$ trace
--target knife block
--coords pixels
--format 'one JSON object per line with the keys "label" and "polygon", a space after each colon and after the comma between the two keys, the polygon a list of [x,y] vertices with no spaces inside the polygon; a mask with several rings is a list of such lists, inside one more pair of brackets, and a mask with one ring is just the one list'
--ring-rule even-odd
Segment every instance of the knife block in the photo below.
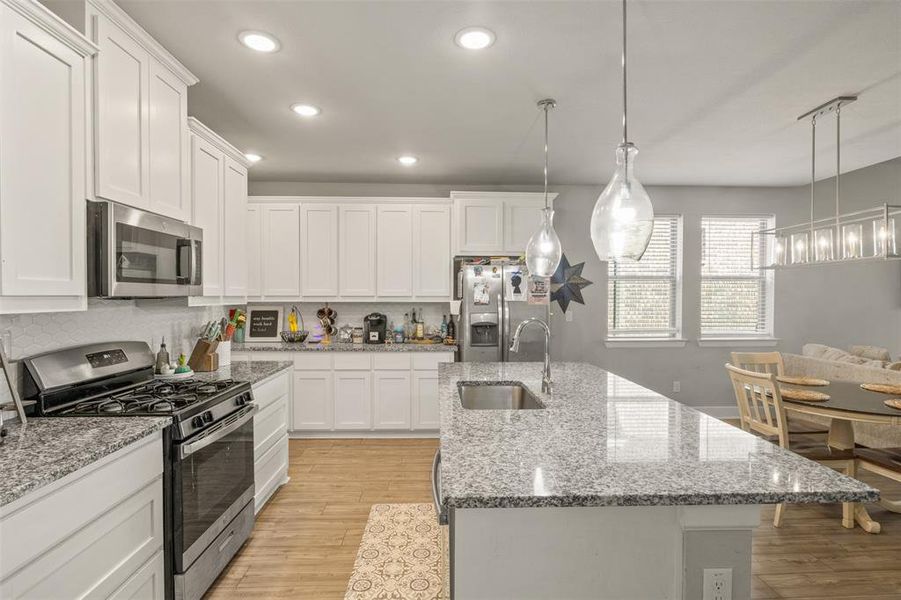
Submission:
{"label": "knife block", "polygon": [[207,341],[200,338],[196,343],[189,359],[188,364],[194,372],[207,372],[216,371],[219,366],[219,358],[216,352],[219,342],[217,341]]}

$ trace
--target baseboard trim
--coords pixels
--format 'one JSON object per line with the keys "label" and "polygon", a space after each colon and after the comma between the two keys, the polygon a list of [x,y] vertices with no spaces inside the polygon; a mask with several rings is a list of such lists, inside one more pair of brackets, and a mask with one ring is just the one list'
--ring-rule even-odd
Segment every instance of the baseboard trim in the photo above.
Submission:
{"label": "baseboard trim", "polygon": [[289,439],[353,439],[357,438],[364,439],[434,439],[439,437],[439,431],[396,432],[352,431],[337,432],[327,431],[318,432],[308,431],[293,431],[288,433]]}
{"label": "baseboard trim", "polygon": [[720,419],[738,419],[739,417],[738,410],[736,405],[726,405],[724,406],[696,406],[695,409],[710,416]]}

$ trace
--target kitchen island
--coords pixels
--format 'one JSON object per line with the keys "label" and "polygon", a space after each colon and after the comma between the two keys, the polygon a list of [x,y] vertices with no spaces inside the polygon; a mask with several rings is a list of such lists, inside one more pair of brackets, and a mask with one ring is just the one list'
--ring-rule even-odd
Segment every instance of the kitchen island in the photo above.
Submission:
{"label": "kitchen island", "polygon": [[[449,520],[451,597],[458,600],[512,598],[701,599],[704,568],[731,568],[733,599],[750,599],[751,534],[760,522],[760,505],[778,503],[824,503],[877,500],[878,491],[597,367],[579,363],[553,363],[553,393],[540,394],[542,367],[539,363],[458,363],[441,365],[439,372],[440,427],[441,436],[436,495],[441,511]],[[520,410],[476,410],[462,407],[460,383],[521,382],[544,408]]]}

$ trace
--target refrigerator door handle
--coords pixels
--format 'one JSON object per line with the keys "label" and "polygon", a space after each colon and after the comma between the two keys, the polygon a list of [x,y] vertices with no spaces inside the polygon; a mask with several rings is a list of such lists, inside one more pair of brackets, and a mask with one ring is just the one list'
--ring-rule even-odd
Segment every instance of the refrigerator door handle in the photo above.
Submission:
{"label": "refrigerator door handle", "polygon": [[497,298],[498,326],[499,356],[499,360],[503,362],[507,360],[506,339],[506,329],[504,313],[504,305],[502,295],[498,293]]}

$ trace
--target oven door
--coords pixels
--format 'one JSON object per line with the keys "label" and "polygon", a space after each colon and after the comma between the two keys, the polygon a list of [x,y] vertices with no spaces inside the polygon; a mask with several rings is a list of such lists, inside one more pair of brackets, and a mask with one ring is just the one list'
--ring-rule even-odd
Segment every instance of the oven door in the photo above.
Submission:
{"label": "oven door", "polygon": [[257,409],[256,405],[248,404],[194,436],[174,445],[173,488],[173,537],[176,574],[185,572],[215,538],[254,497],[253,416]]}
{"label": "oven door", "polygon": [[89,250],[98,285],[90,286],[92,295],[111,297],[164,297],[198,295],[202,294],[202,230],[179,221],[144,211],[108,202],[99,202],[89,209],[91,228],[101,230],[89,238]]}

